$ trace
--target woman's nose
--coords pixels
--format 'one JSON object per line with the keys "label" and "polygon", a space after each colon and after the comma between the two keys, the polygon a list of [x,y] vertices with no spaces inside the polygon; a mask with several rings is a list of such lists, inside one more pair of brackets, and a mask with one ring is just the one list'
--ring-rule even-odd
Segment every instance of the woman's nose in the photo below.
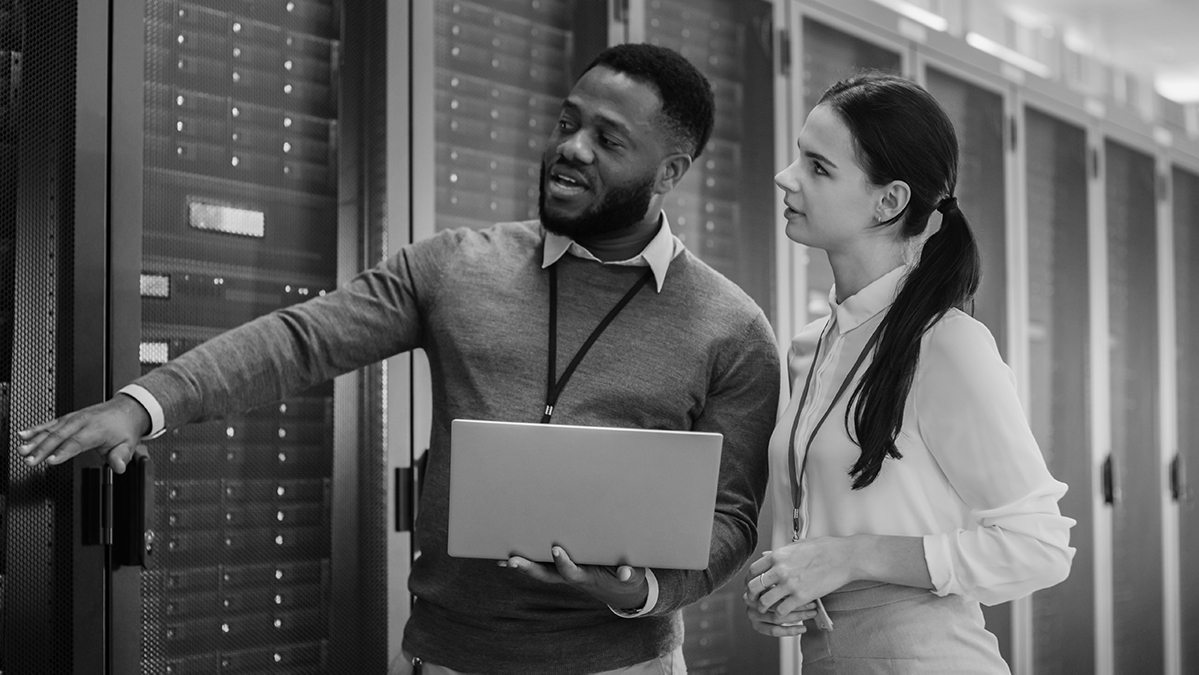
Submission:
{"label": "woman's nose", "polygon": [[798,167],[798,160],[780,172],[774,177],[774,181],[779,188],[790,192],[799,192],[799,185],[795,175]]}

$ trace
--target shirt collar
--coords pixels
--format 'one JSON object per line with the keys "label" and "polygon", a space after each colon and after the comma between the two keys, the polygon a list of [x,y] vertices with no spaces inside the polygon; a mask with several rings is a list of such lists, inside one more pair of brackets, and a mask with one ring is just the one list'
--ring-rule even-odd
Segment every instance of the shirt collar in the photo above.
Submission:
{"label": "shirt collar", "polygon": [[901,265],[868,285],[840,304],[836,304],[836,290],[835,285],[830,291],[829,302],[836,319],[838,332],[842,335],[862,324],[886,309],[893,303],[901,284],[909,269],[908,265]]}
{"label": "shirt collar", "polygon": [[666,213],[662,212],[660,216],[661,226],[655,236],[637,256],[624,261],[601,261],[585,248],[569,237],[549,232],[545,234],[542,265],[543,269],[552,265],[567,253],[579,258],[610,265],[625,266],[649,266],[655,278],[657,291],[661,293],[670,262],[684,250],[682,242],[672,233]]}

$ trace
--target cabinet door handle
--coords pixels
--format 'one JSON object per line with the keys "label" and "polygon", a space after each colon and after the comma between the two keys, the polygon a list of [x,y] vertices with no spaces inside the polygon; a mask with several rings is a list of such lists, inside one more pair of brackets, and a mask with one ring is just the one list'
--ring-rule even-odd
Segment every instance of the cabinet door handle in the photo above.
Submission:
{"label": "cabinet door handle", "polygon": [[1105,460],[1102,467],[1102,487],[1105,504],[1113,505],[1115,500],[1114,489],[1113,462],[1112,455],[1109,454]]}

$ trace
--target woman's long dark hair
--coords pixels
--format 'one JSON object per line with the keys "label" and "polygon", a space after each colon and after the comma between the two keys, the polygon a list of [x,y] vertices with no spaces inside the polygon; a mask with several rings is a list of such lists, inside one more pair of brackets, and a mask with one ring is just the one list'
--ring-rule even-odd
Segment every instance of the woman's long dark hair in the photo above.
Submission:
{"label": "woman's long dark hair", "polygon": [[924,333],[953,307],[961,308],[971,301],[979,286],[981,261],[974,236],[954,197],[958,166],[958,144],[953,125],[944,110],[926,90],[906,78],[870,71],[836,83],[825,92],[819,102],[835,110],[851,132],[859,164],[872,184],[878,186],[901,180],[911,188],[908,204],[898,215],[876,227],[899,226],[903,240],[922,235],[934,210],[942,211],[941,227],[926,240],[917,263],[912,267],[890,309],[881,322],[873,359],[849,400],[845,422],[848,431],[851,411],[861,455],[849,472],[856,490],[872,484],[887,457],[902,458],[895,444],[903,422],[905,404],[912,385]]}

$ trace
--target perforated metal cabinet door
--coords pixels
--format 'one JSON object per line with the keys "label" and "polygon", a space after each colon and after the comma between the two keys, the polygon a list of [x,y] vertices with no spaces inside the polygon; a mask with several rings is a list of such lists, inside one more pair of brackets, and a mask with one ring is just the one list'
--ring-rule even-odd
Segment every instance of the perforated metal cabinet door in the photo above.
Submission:
{"label": "perforated metal cabinet door", "polygon": [[[77,332],[78,290],[104,284],[103,267],[87,267],[79,242],[103,241],[105,76],[108,43],[103,2],[80,7],[73,1],[51,2],[11,0],[0,3],[0,289],[0,393],[12,397],[4,412],[5,454],[0,480],[0,671],[28,673],[81,673],[102,658],[103,560],[100,547],[83,548],[79,538],[79,470],[83,465],[29,469],[14,451],[14,432],[75,408],[99,383],[80,383],[76,361],[103,340],[103,323],[90,323],[90,331]],[[101,32],[80,34],[89,25],[99,25]]]}
{"label": "perforated metal cabinet door", "polygon": [[1158,457],[1158,314],[1157,293],[1155,165],[1152,157],[1110,139],[1104,143],[1108,255],[1108,304],[1110,320],[1112,464],[1116,489],[1112,514],[1113,534],[1114,651],[1116,672],[1161,672],[1164,668],[1161,480]]}
{"label": "perforated metal cabinet door", "polygon": [[1024,119],[1028,194],[1029,292],[1030,424],[1052,474],[1070,488],[1059,504],[1062,513],[1078,522],[1070,531],[1070,543],[1076,550],[1069,577],[1059,585],[1037,592],[1033,597],[1033,648],[1036,673],[1093,672],[1095,659],[1095,622],[1092,464],[1088,408],[1089,318],[1086,135],[1085,130],[1028,107]]}
{"label": "perforated metal cabinet door", "polygon": [[1175,468],[1178,489],[1180,549],[1181,635],[1193,637],[1182,641],[1181,673],[1199,672],[1199,641],[1192,638],[1199,634],[1199,569],[1193,563],[1199,559],[1199,415],[1194,414],[1199,408],[1199,174],[1176,167],[1172,172],[1172,192],[1174,223],[1175,285],[1177,320],[1178,428],[1178,463]]}
{"label": "perforated metal cabinet door", "polygon": [[[366,62],[381,69],[386,60],[369,52],[385,49],[385,2],[345,3],[328,0],[274,2],[149,0],[145,1],[144,140],[144,205],[139,358],[143,373],[222,332],[275,309],[315,298],[338,286],[340,246],[363,267],[378,253],[381,213],[359,202],[362,183],[379,184],[387,163],[375,159],[386,143],[363,144],[386,114],[364,104]],[[386,496],[379,428],[382,412],[377,367],[355,377],[349,389],[329,383],[243,414],[175,430],[149,445],[156,472],[155,564],[141,575],[139,616],[115,616],[114,621],[141,621],[140,667],[143,673],[242,672],[383,672],[387,666],[387,595],[379,585],[386,576]],[[339,211],[339,200],[356,206]]]}

